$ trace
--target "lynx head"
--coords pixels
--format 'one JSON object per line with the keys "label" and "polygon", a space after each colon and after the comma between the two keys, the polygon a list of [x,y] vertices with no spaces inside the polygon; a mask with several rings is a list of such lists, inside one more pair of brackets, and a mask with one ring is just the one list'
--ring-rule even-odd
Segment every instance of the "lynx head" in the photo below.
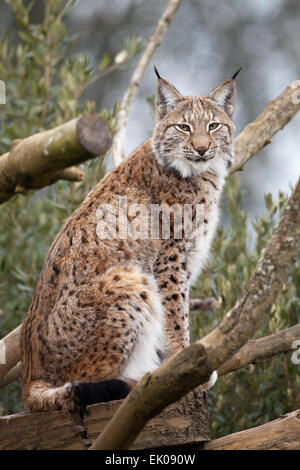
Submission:
{"label": "lynx head", "polygon": [[233,135],[234,125],[231,119],[233,111],[236,88],[235,79],[240,70],[230,79],[225,81],[219,85],[206,97],[182,96],[174,86],[160,76],[155,68],[158,79],[156,93],[157,117],[152,142],[152,147],[155,155],[160,164],[176,171],[184,178],[198,175],[207,170],[224,177],[233,162]]}

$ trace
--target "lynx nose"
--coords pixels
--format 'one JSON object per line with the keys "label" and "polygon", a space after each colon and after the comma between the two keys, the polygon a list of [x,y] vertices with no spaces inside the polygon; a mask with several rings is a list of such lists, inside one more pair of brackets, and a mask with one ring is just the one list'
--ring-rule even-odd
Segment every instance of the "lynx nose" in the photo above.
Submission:
{"label": "lynx nose", "polygon": [[204,146],[200,146],[196,148],[196,151],[200,154],[198,155],[203,156],[208,149],[209,148]]}

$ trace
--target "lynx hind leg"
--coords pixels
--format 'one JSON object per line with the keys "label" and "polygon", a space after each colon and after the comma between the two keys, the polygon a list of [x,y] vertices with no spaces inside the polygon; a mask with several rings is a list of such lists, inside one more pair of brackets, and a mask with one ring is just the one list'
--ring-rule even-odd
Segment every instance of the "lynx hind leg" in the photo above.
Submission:
{"label": "lynx hind leg", "polygon": [[74,362],[67,379],[71,381],[95,381],[121,378],[125,380],[129,379],[138,380],[147,372],[157,367],[160,362],[157,352],[163,348],[164,317],[162,306],[154,278],[150,274],[145,274],[135,267],[129,268],[117,266],[112,268],[104,274],[96,277],[91,285],[85,287],[85,291],[81,291],[81,301],[85,306],[86,302],[92,303],[97,312],[98,319],[94,330],[90,336],[86,348],[86,352],[81,359]]}
{"label": "lynx hind leg", "polygon": [[[100,307],[98,324],[94,343],[89,345],[89,351],[82,360],[77,363],[70,375],[70,380],[83,380],[77,384],[76,396],[82,404],[90,404],[102,401],[124,398],[144,374],[156,368],[160,363],[159,352],[164,350],[164,318],[162,305],[155,280],[151,275],[143,273],[135,267],[127,268],[118,266],[110,269],[107,273],[96,278],[93,283],[92,289]],[[99,392],[102,398],[99,401]],[[87,379],[91,383],[86,383]]]}
{"label": "lynx hind leg", "polygon": [[117,351],[122,354],[118,377],[130,382],[139,380],[145,373],[156,368],[160,363],[159,353],[164,350],[164,313],[156,282],[152,275],[144,273],[135,267],[113,267],[102,278],[103,294],[110,302],[107,312],[107,318],[110,323],[109,328],[112,334],[111,343],[111,353],[114,357]]}
{"label": "lynx hind leg", "polygon": [[132,268],[114,267],[103,275],[95,278],[93,282],[83,288],[80,293],[80,304],[83,308],[82,315],[86,314],[86,309],[91,308],[97,310],[98,319],[83,345],[81,342],[82,353],[78,356],[75,350],[73,363],[59,382],[59,387],[54,381],[39,380],[31,381],[24,386],[24,399],[26,408],[32,411],[45,411],[62,408],[69,410],[75,409],[78,402],[83,406],[94,403],[123,398],[128,394],[133,384],[147,372],[157,367],[160,362],[159,353],[164,349],[164,317],[161,303],[155,281],[150,275],[142,273],[139,269]]}

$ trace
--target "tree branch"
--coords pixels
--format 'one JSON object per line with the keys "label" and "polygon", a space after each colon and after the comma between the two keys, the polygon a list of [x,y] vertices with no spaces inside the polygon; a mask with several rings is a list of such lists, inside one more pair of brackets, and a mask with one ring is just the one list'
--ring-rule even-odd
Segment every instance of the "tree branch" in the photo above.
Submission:
{"label": "tree branch", "polygon": [[156,49],[160,44],[182,0],[169,0],[167,6],[158,22],[155,30],[149,38],[148,42],[142,54],[135,70],[132,76],[122,101],[120,110],[117,119],[117,130],[113,138],[112,153],[112,158],[115,166],[117,166],[123,161],[124,145],[126,128],[131,108],[138,91],[143,75]]}
{"label": "tree branch", "polygon": [[0,356],[1,360],[0,365],[0,384],[8,372],[19,362],[21,357],[20,340],[20,336],[21,332],[22,324],[21,324],[7,335],[4,339],[0,340]]}
{"label": "tree branch", "polygon": [[124,401],[112,419],[90,449],[95,450],[105,449],[114,450],[128,449],[148,421],[162,411],[168,404],[175,401],[200,384],[208,380],[211,373],[219,368],[227,360],[251,337],[262,321],[275,299],[282,285],[287,278],[293,258],[300,247],[300,178],[282,212],[280,220],[269,243],[263,253],[252,275],[244,292],[240,297],[235,305],[226,315],[218,327],[199,341],[184,349],[151,373],[147,373]]}
{"label": "tree branch", "polygon": [[111,136],[108,128],[104,121],[97,115],[89,114],[84,115],[51,130],[41,132],[21,140],[19,139],[13,142],[10,152],[0,156],[0,203],[7,201],[18,193],[24,194],[30,189],[39,189],[62,178],[72,181],[80,181],[84,173],[79,169],[72,166],[104,153],[108,150],[111,144]]}
{"label": "tree branch", "polygon": [[300,410],[295,411],[282,416],[276,420],[254,428],[249,429],[201,444],[197,446],[197,450],[300,450]]}
{"label": "tree branch", "polygon": [[292,345],[295,340],[300,339],[300,324],[299,324],[292,327],[275,333],[265,337],[249,341],[230,359],[223,364],[221,366],[218,370],[218,375],[223,375],[242,368],[252,363],[252,364],[269,360],[277,354],[288,352],[292,350]]}
{"label": "tree branch", "polygon": [[0,388],[2,388],[19,379],[21,375],[21,361],[20,361],[10,369],[5,375],[1,376],[0,381]]}
{"label": "tree branch", "polygon": [[235,140],[235,163],[231,170],[231,174],[242,169],[248,160],[264,147],[271,142],[271,138],[289,122],[300,109],[300,100],[296,99],[297,92],[299,96],[299,91],[300,83],[299,79],[292,83],[275,99],[269,102],[261,114],[254,121],[247,125]]}
{"label": "tree branch", "polygon": [[[252,363],[253,364],[269,360],[277,354],[284,353],[291,351],[293,341],[300,339],[300,324],[299,324],[292,327],[262,338],[248,341],[234,356],[223,364],[218,370],[218,375],[220,376],[240,369]],[[15,350],[15,355],[13,361],[10,361],[9,370],[1,370],[1,364],[0,367],[0,388],[4,387],[14,381],[19,379],[21,371],[21,362],[16,362],[19,357],[20,352],[19,341],[19,335],[14,335],[14,339],[10,344],[10,350]],[[197,309],[202,309],[196,302],[203,302],[199,299],[191,299],[195,300],[195,304]],[[204,299],[204,301],[208,300],[210,299]],[[217,302],[215,298],[213,300]]]}

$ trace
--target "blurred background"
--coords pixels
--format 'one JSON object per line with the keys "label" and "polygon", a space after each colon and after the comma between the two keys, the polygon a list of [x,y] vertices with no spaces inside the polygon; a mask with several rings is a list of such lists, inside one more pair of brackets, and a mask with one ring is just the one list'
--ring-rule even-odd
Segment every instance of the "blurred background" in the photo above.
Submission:
{"label": "blurred background", "polygon": [[[144,97],[153,95],[155,88],[154,63],[161,75],[170,81],[184,94],[206,95],[216,84],[231,76],[241,65],[243,69],[238,79],[238,92],[234,120],[236,124],[236,135],[261,112],[268,101],[280,94],[286,86],[300,76],[300,3],[296,0],[248,0],[241,2],[234,0],[216,0],[212,2],[200,0],[185,0],[176,14],[162,44],[157,50],[144,77],[130,117],[126,142],[126,155],[152,134],[153,121],[150,107]],[[103,53],[116,54],[122,47],[124,37],[138,34],[144,43],[153,30],[167,2],[159,0],[80,0],[67,17],[70,32],[78,36],[69,53],[87,52],[93,65],[97,68]],[[300,157],[299,134],[300,114],[282,132],[275,136],[272,143],[247,164],[246,171],[241,176],[244,205],[253,219],[263,211],[263,192],[271,192],[276,197],[279,189],[286,191],[295,182],[300,169]],[[124,71],[117,71],[104,77],[88,87],[80,98],[96,100],[98,108],[104,107],[111,108],[115,101],[121,100],[132,72],[131,67]],[[16,24],[11,10],[5,1],[0,1],[0,31],[8,30],[10,40],[17,40]],[[32,21],[40,21],[43,15],[43,1],[36,2],[31,13]],[[137,56],[132,62],[132,67],[137,60]]]}
{"label": "blurred background", "polygon": [[[8,150],[12,141],[58,125],[86,111],[97,110],[114,130],[117,107],[115,103],[122,99],[140,53],[135,35],[139,36],[143,47],[166,6],[167,0],[35,0],[0,0],[0,77],[7,85],[7,103],[0,107],[0,155]],[[157,50],[145,74],[131,113],[126,140],[126,155],[151,135],[153,127],[153,98],[156,80],[152,65],[183,94],[205,95],[220,82],[230,77],[242,65],[242,71],[237,80],[238,90],[235,112],[236,135],[263,110],[266,104],[300,76],[300,4],[298,0],[214,0],[183,0],[161,45]],[[210,260],[190,294],[195,298],[215,297],[222,301],[220,309],[191,313],[191,336],[194,341],[211,331],[234,304],[242,291],[271,235],[287,196],[298,178],[300,167],[300,113],[271,142],[268,146],[248,162],[243,172],[229,177],[222,201],[222,220],[213,244]],[[92,188],[112,166],[108,155],[86,162],[83,166],[85,177],[82,182],[72,183],[61,181],[48,188],[15,197],[0,207],[0,339],[22,322],[29,307],[44,259],[61,226]],[[300,400],[300,382],[299,365],[293,364],[288,353],[276,356],[272,361],[249,366],[220,378],[209,394],[212,437],[217,437],[262,424],[298,407]],[[291,274],[254,337],[262,337],[299,323],[300,313],[300,255],[291,269]],[[0,390],[0,416],[23,410],[21,385],[19,380]],[[128,58],[123,65],[115,67],[120,58],[120,53]],[[103,77],[94,81],[95,74]]]}

